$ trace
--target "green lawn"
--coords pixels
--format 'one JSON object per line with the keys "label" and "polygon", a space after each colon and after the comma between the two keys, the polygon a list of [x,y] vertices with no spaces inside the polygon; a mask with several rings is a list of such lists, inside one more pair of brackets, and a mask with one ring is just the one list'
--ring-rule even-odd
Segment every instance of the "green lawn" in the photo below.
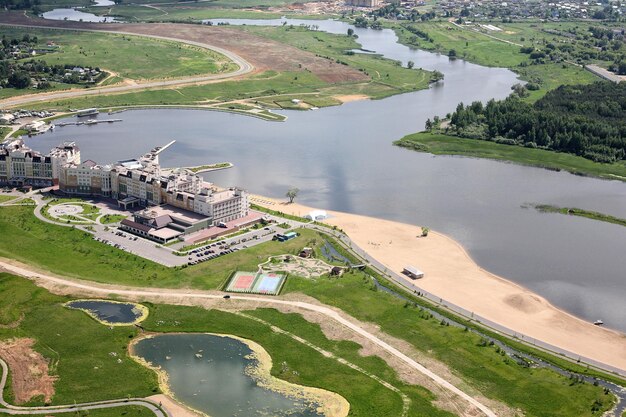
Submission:
{"label": "green lawn", "polygon": [[[0,291],[11,296],[11,300],[4,296],[0,301],[0,317],[24,317],[19,329],[0,329],[0,339],[18,336],[36,338],[35,349],[51,360],[53,374],[58,375],[53,403],[58,404],[104,399],[124,398],[129,396],[146,396],[158,392],[155,374],[132,360],[127,354],[128,343],[139,333],[135,327],[117,327],[112,329],[96,322],[80,311],[67,309],[60,304],[69,299],[53,295],[22,278],[0,272]],[[402,401],[397,393],[385,388],[367,375],[322,354],[284,334],[273,333],[266,324],[234,314],[198,308],[148,304],[151,314],[142,325],[149,332],[208,332],[232,334],[256,341],[268,351],[273,360],[272,374],[293,383],[331,390],[346,398],[351,404],[351,416],[401,415]],[[267,322],[281,326],[300,335],[312,343],[356,364],[370,374],[374,374],[401,390],[411,401],[408,416],[452,417],[452,414],[437,409],[431,403],[435,398],[430,392],[418,386],[407,385],[399,381],[394,371],[380,358],[359,356],[360,346],[351,342],[327,340],[317,325],[310,324],[298,315],[285,315],[272,310],[254,311]],[[111,416],[124,415],[118,410],[104,415]]]}
{"label": "green lawn", "polygon": [[[5,273],[0,273],[0,319],[1,324],[10,324],[20,317],[24,317],[17,329],[0,328],[0,338],[29,337],[36,340],[35,349],[50,360],[51,373],[61,376],[55,384],[54,404],[65,404],[119,398],[124,398],[128,396],[148,396],[158,392],[156,376],[127,356],[126,349],[129,340],[137,335],[139,329],[132,327],[117,327],[111,328],[101,325],[84,313],[66,308],[60,304],[68,299],[53,295],[25,280]],[[40,400],[33,400],[33,404],[40,404]]]}
{"label": "green lawn", "polygon": [[235,65],[222,55],[212,51],[189,45],[137,36],[70,31],[0,27],[0,35],[10,37],[22,37],[26,32],[31,36],[37,36],[40,42],[54,41],[59,47],[57,52],[41,55],[34,58],[44,60],[50,64],[66,64],[98,67],[112,71],[124,77],[136,80],[174,78],[201,74],[227,72],[236,69]]}
{"label": "green lawn", "polygon": [[[133,406],[127,406],[123,407],[119,407],[107,409],[96,409],[81,413],[62,413],[58,414],[52,412],[46,413],[46,417],[154,417],[154,413],[143,407]],[[41,416],[41,414],[20,414],[23,416]],[[4,417],[11,415],[0,412],[0,416]]]}
{"label": "green lawn", "polygon": [[307,30],[299,27],[238,27],[244,30],[282,42],[347,65],[362,71],[370,77],[371,81],[331,84],[323,81],[305,69],[299,71],[278,73],[274,71],[268,71],[235,81],[228,81],[198,86],[188,86],[172,89],[143,91],[130,93],[94,96],[43,103],[31,104],[30,108],[51,108],[62,109],[92,107],[102,108],[147,105],[201,105],[211,101],[221,102],[258,97],[259,102],[275,107],[274,96],[293,96],[307,94],[302,99],[317,107],[339,104],[331,96],[350,94],[362,94],[372,98],[382,98],[401,93],[427,88],[431,77],[431,72],[415,69],[402,68],[393,61],[370,55],[356,54],[346,56],[345,51],[361,47],[354,39],[341,35],[335,35]]}
{"label": "green lawn", "polygon": [[11,195],[6,195],[0,194],[0,203],[2,203],[13,200],[17,198],[17,196]]}
{"label": "green lawn", "polygon": [[526,416],[577,417],[600,415],[591,412],[591,406],[597,399],[606,409],[613,401],[613,397],[604,394],[602,390],[589,384],[571,384],[570,380],[549,370],[528,368],[503,355],[493,346],[481,346],[479,336],[451,326],[446,326],[418,309],[381,291],[374,291],[371,282],[361,273],[348,273],[338,280],[325,278],[316,280],[292,279],[287,282],[283,293],[304,292],[327,304],[338,307],[360,320],[376,323],[387,334],[406,340],[422,353],[426,352],[447,365],[469,385],[480,390],[486,397],[500,400],[513,407],[523,409]]}
{"label": "green lawn", "polygon": [[521,164],[556,169],[562,169],[574,173],[613,179],[626,180],[626,162],[622,161],[612,164],[597,163],[585,158],[565,153],[500,144],[492,142],[472,139],[467,139],[441,134],[426,132],[421,132],[406,136],[393,144],[422,152],[426,152],[438,155],[457,155],[510,161]]}

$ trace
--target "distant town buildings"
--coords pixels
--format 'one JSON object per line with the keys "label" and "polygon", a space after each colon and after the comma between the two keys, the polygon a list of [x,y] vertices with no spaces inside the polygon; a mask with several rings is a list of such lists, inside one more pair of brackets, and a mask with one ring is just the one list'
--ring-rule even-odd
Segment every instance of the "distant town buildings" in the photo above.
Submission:
{"label": "distant town buildings", "polygon": [[10,139],[0,143],[0,184],[6,184],[14,186],[23,186],[27,185],[39,187],[58,185],[61,174],[61,168],[66,165],[80,162],[80,151],[74,142],[66,142],[59,146],[54,148],[46,156],[26,146],[22,139]]}
{"label": "distant town buildings", "polygon": [[382,4],[382,0],[346,0],[346,4],[350,6],[365,7],[371,7],[369,8],[380,7]]}

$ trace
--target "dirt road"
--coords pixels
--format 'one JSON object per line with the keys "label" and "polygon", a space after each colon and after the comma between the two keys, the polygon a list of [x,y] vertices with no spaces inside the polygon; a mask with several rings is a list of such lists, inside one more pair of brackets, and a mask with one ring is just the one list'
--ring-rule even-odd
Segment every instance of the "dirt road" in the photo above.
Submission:
{"label": "dirt road", "polygon": [[[73,280],[35,271],[25,266],[19,266],[0,259],[0,267],[12,273],[29,278],[39,284],[52,284],[76,293],[87,292],[93,294],[101,294],[107,297],[114,295],[122,297],[139,297],[157,302],[178,302],[181,298],[189,300],[223,299],[223,294],[212,292],[212,293],[196,290],[180,290],[124,287],[112,285],[105,285],[82,281]],[[467,394],[446,380],[417,362],[391,345],[351,321],[347,315],[339,313],[329,307],[298,301],[293,301],[268,297],[230,295],[229,302],[235,303],[239,300],[247,302],[253,302],[263,305],[286,305],[303,310],[311,311],[321,314],[372,342],[409,366],[416,371],[421,373],[443,388],[462,398],[486,416],[491,417],[496,417],[495,413],[488,407],[473,397]]]}

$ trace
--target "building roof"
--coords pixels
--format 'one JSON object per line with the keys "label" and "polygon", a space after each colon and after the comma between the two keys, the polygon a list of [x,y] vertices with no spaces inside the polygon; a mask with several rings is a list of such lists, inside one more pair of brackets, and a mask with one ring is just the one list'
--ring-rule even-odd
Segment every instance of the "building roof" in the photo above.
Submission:
{"label": "building roof", "polygon": [[151,231],[152,227],[132,221],[128,219],[125,219],[121,221],[121,225],[122,225],[137,229],[147,233]]}
{"label": "building roof", "polygon": [[166,240],[168,240],[176,237],[182,234],[181,233],[181,232],[174,229],[167,227],[162,228],[157,230],[153,230],[149,232],[149,235]]}
{"label": "building roof", "polygon": [[150,223],[154,228],[159,229],[160,229],[167,226],[168,225],[173,222],[172,218],[168,215],[159,215],[161,216],[154,217],[150,222]]}

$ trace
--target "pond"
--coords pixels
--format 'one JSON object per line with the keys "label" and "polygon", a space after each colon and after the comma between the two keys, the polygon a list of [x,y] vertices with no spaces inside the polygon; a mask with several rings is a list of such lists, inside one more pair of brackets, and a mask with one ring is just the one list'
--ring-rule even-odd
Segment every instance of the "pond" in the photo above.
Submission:
{"label": "pond", "polygon": [[[211,334],[164,334],[142,339],[132,345],[132,354],[165,373],[169,389],[175,398],[190,407],[213,417],[225,417],[240,416],[253,417],[258,416],[321,417],[325,415],[318,410],[318,404],[304,398],[307,389],[283,382],[280,393],[266,387],[267,379],[257,373],[260,365],[264,365],[261,371],[269,373],[268,363],[261,364],[260,360],[269,361],[269,356],[261,347],[249,341],[245,342],[237,338]],[[291,390],[283,390],[287,385],[297,389]],[[293,395],[286,395],[284,391],[292,391]],[[270,377],[275,382],[268,385],[278,383],[274,378]]]}
{"label": "pond", "polygon": [[148,314],[148,309],[141,305],[128,302],[122,302],[103,300],[75,300],[65,304],[66,307],[73,309],[82,310],[101,323],[108,325],[131,325],[144,321]]}
{"label": "pond", "polygon": [[84,12],[77,8],[57,8],[43,13],[42,16],[43,18],[51,20],[64,20],[88,22],[118,22],[118,20],[113,17],[99,16],[92,13]]}

